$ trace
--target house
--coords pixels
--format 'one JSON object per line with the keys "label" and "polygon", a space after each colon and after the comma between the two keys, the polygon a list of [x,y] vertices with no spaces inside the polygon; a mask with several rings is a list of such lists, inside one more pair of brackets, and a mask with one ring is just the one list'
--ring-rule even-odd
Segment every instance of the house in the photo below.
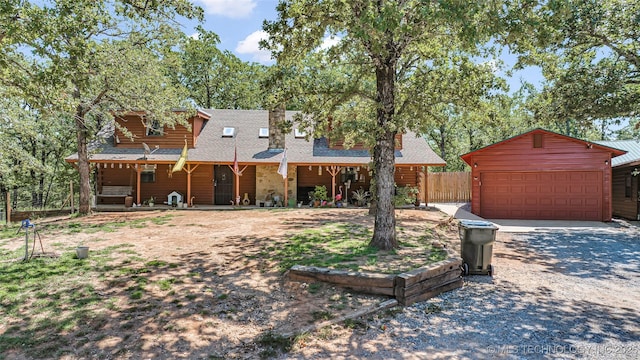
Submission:
{"label": "house", "polygon": [[612,181],[611,172],[612,158],[623,155],[625,151],[540,129],[535,129],[528,132],[460,156],[471,167],[472,191],[471,211],[484,218],[497,219],[584,220],[610,221],[612,216],[611,185]]}
{"label": "house", "polygon": [[640,172],[640,142],[636,140],[619,140],[617,141],[598,141],[597,143],[601,145],[619,149],[626,151],[626,154],[612,159],[612,215],[632,220],[640,220],[639,197],[640,192],[638,175]]}
{"label": "house", "polygon": [[[112,138],[90,157],[90,163],[96,167],[96,184],[97,204],[123,204],[123,196],[100,196],[107,188],[130,189],[134,201],[139,204],[152,197],[158,202],[170,202],[169,194],[190,205],[229,205],[240,197],[240,204],[263,205],[266,199],[274,197],[285,198],[285,191],[290,203],[309,203],[308,193],[317,185],[325,185],[332,196],[341,193],[348,202],[352,191],[362,188],[368,191],[371,178],[368,167],[371,160],[369,152],[360,146],[345,150],[340,141],[329,141],[325,138],[307,140],[304,131],[294,127],[290,134],[284,134],[278,124],[291,119],[295,113],[282,110],[227,110],[203,109],[188,121],[192,131],[178,124],[173,130],[145,120],[143,114],[132,113],[115,120],[134,136],[128,138],[116,127]],[[411,132],[397,135],[395,180],[398,186],[408,185],[418,187],[420,201],[425,202],[427,166],[444,166],[445,162],[433,152],[424,139]],[[178,160],[186,142],[187,159],[182,170],[177,172],[171,171]],[[287,158],[287,184],[278,171],[285,147]],[[72,163],[77,161],[77,154],[66,159]],[[242,174],[238,177],[234,171],[234,163]]]}

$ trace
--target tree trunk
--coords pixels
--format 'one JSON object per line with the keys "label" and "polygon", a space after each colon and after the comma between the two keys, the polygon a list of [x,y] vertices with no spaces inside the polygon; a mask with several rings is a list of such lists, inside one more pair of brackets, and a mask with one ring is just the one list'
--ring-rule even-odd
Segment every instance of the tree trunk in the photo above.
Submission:
{"label": "tree trunk", "polygon": [[79,214],[84,215],[89,214],[90,210],[90,169],[88,155],[88,129],[85,124],[84,113],[82,109],[82,105],[79,105],[76,113],[76,128],[77,134],[78,156],[79,186],[79,204],[78,208]]}
{"label": "tree trunk", "polygon": [[395,111],[394,89],[395,81],[395,66],[393,60],[389,59],[381,64],[376,70],[377,90],[377,97],[376,101],[378,105],[377,118],[379,132],[376,136],[376,143],[373,150],[374,168],[374,174],[376,182],[376,206],[374,232],[370,245],[383,250],[388,250],[398,247],[395,228],[395,211],[393,200],[395,190],[394,183],[395,159],[395,130],[389,130],[389,126],[392,122]]}

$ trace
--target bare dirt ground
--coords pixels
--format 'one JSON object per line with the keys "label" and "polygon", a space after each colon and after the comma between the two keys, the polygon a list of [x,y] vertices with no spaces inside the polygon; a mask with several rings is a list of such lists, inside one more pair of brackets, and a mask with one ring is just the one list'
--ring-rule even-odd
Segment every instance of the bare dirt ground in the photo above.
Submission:
{"label": "bare dirt ground", "polygon": [[[166,211],[111,213],[99,213],[83,218],[41,222],[40,231],[46,252],[71,252],[79,243],[90,247],[89,261],[94,261],[98,254],[107,254],[111,259],[105,273],[90,273],[83,283],[90,284],[101,300],[90,305],[78,327],[69,327],[66,332],[55,334],[55,349],[42,348],[39,352],[16,350],[2,355],[8,358],[31,358],[38,354],[67,359],[86,358],[131,359],[149,358],[160,359],[187,358],[250,358],[276,356],[278,352],[270,349],[269,344],[278,342],[277,336],[270,340],[264,335],[294,332],[312,323],[341,316],[380,302],[387,298],[353,293],[328,285],[289,282],[277,268],[277,262],[261,255],[266,248],[283,241],[292,234],[330,222],[343,221],[373,227],[373,220],[363,209],[319,209],[263,210],[234,211]],[[436,241],[453,247],[458,243],[456,227],[447,225],[441,232],[429,231],[448,217],[439,211],[397,210],[397,222],[401,237],[428,233]],[[96,231],[80,230],[71,234],[55,226],[73,221],[88,229],[91,224],[107,224],[124,220],[141,225],[125,226],[110,231],[96,226]],[[0,336],[11,326],[28,327],[35,318],[14,318],[0,327]],[[3,248],[19,248],[23,244],[18,237],[4,243]],[[402,255],[408,262],[415,254],[405,249]],[[162,219],[154,224],[140,219]],[[26,303],[24,307],[25,314],[34,303]],[[61,315],[64,319],[65,309],[60,309]],[[49,336],[43,332],[33,336]]]}

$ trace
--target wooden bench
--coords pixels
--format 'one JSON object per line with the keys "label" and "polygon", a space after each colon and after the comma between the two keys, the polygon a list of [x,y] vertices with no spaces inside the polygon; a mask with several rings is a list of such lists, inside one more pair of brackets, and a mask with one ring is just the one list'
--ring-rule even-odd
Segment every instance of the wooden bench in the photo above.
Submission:
{"label": "wooden bench", "polygon": [[108,198],[113,198],[120,197],[124,198],[131,195],[132,191],[132,186],[110,186],[106,185],[102,187],[101,193],[97,194],[97,197]]}

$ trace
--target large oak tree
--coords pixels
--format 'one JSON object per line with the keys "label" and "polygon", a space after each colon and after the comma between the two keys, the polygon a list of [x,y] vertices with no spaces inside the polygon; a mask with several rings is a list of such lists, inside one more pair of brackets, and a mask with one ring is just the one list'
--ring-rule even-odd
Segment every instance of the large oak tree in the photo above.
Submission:
{"label": "large oak tree", "polygon": [[[354,133],[367,134],[371,140],[376,201],[375,224],[371,245],[383,249],[397,248],[394,206],[395,135],[408,129],[419,130],[424,122],[436,116],[433,112],[449,103],[470,106],[495,85],[488,66],[482,66],[476,61],[470,61],[471,56],[479,55],[477,44],[487,42],[497,29],[498,12],[503,8],[491,2],[404,0],[335,0],[331,1],[297,0],[282,0],[277,7],[278,19],[263,25],[271,37],[264,45],[272,51],[285,75],[288,73],[306,85],[301,87],[284,84],[285,88],[294,92],[301,88],[307,90],[306,104],[313,103],[304,110],[314,116],[316,129],[327,118],[333,118],[333,125],[340,121]],[[319,47],[327,35],[337,36],[341,40],[324,52]],[[305,66],[305,61],[323,53],[327,56],[315,61],[315,67]]]}
{"label": "large oak tree", "polygon": [[100,138],[101,132],[114,126],[114,116],[121,112],[135,109],[144,111],[146,117],[157,119],[164,125],[185,120],[172,111],[176,106],[185,105],[186,93],[174,86],[167,75],[166,58],[162,55],[169,53],[168,48],[177,44],[179,28],[177,20],[181,17],[201,18],[203,12],[185,0],[150,1],[134,0],[52,0],[38,1],[10,0],[0,5],[0,81],[4,87],[12,89],[48,119],[57,118],[73,122],[77,149],[80,190],[79,212],[84,214],[90,212],[90,143]]}

